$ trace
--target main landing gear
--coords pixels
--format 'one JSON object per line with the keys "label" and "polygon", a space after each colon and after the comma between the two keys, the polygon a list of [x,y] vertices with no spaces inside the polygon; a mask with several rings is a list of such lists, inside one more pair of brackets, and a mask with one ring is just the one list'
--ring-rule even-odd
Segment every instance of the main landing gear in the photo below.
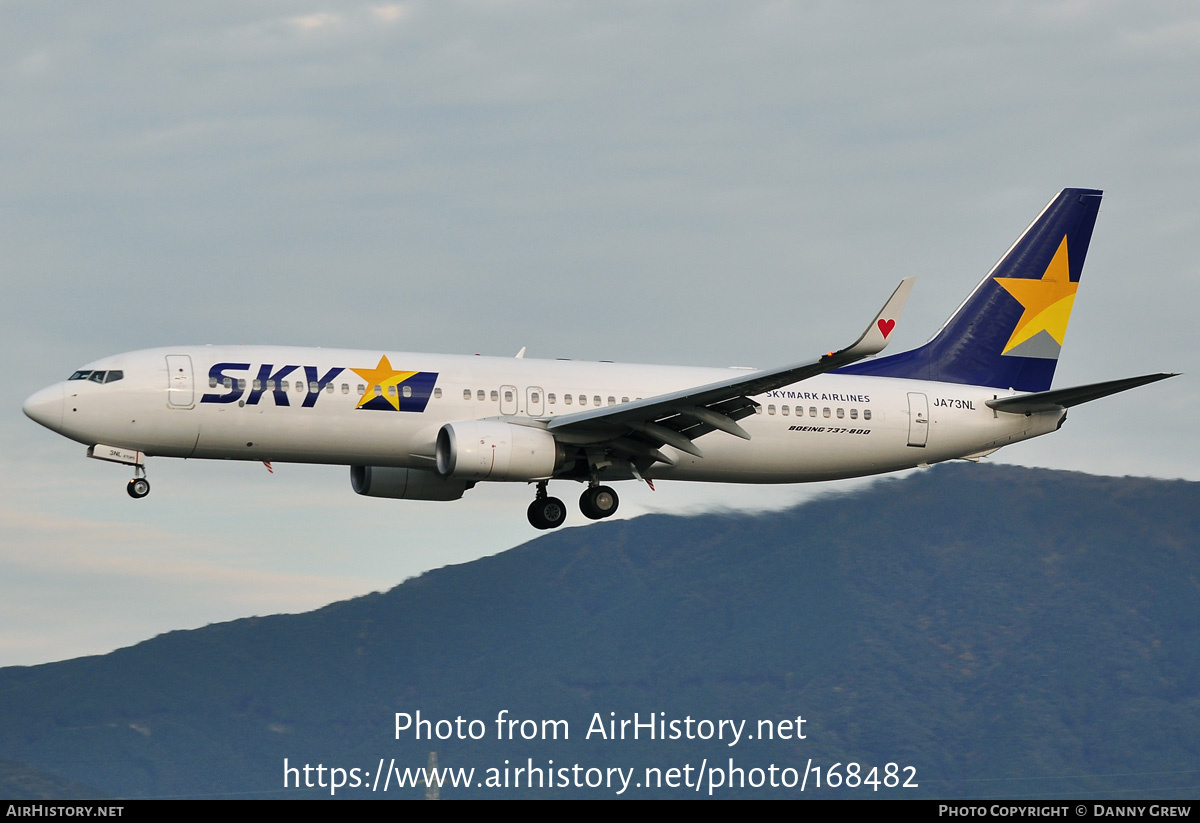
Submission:
{"label": "main landing gear", "polygon": [[145,470],[143,465],[137,465],[135,468],[135,477],[128,482],[127,487],[127,492],[129,496],[135,499],[140,499],[146,497],[150,491],[150,485],[145,476]]}
{"label": "main landing gear", "polygon": [[[548,496],[547,489],[547,481],[540,481],[537,485],[536,499],[529,506],[527,513],[530,524],[540,530],[552,529],[562,525],[566,518],[566,506],[560,499]],[[619,504],[618,494],[610,487],[596,484],[586,489],[580,497],[580,510],[588,519],[597,520],[608,517],[615,513]]]}
{"label": "main landing gear", "polygon": [[530,505],[527,511],[528,519],[531,525],[540,530],[552,529],[562,525],[566,518],[566,506],[560,499],[548,496],[547,489],[547,481],[540,481],[537,485],[537,491],[535,499]]}
{"label": "main landing gear", "polygon": [[589,487],[581,496],[579,504],[581,512],[589,519],[596,520],[608,517],[615,513],[619,504],[619,499],[616,492],[610,487],[599,485]]}

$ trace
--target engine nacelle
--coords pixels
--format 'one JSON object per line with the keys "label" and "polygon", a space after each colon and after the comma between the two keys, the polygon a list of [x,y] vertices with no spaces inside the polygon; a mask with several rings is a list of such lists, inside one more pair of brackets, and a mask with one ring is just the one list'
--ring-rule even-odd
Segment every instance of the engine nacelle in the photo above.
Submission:
{"label": "engine nacelle", "polygon": [[436,445],[437,471],[445,477],[467,480],[502,480],[525,481],[548,479],[565,458],[564,449],[547,430],[496,421],[458,421],[444,425],[438,433]]}
{"label": "engine nacelle", "polygon": [[388,498],[418,500],[456,500],[462,497],[466,489],[472,486],[472,482],[444,477],[432,471],[391,467],[351,466],[351,484],[354,491],[361,495]]}

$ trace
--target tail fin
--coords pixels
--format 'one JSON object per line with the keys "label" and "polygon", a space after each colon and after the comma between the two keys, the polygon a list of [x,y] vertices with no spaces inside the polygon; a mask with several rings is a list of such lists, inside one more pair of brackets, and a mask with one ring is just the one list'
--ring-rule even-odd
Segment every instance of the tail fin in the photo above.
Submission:
{"label": "tail fin", "polygon": [[1103,192],[1089,189],[1065,189],[1049,204],[930,341],[918,349],[845,367],[839,373],[900,377],[1039,392],[1050,388]]}

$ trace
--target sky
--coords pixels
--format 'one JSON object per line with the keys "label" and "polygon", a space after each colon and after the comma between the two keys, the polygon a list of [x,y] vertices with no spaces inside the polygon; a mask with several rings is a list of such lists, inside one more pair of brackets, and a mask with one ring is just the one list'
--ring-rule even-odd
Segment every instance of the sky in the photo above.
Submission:
{"label": "sky", "polygon": [[[850,343],[902,276],[918,277],[891,351],[914,347],[931,335],[1045,204],[1064,186],[1106,190],[1054,385],[1066,386],[1164,370],[1185,376],[1074,409],[1061,432],[1002,450],[989,461],[1093,472],[1200,480],[1190,409],[1196,406],[1200,137],[1200,9],[1179,2],[998,2],[989,4],[826,2],[285,2],[281,0],[163,4],[136,0],[63,5],[3,0],[0,64],[0,332],[10,374],[0,390],[0,666],[32,664],[109,651],[164,632],[253,615],[302,610],[392,586],[425,570],[498,552],[537,536],[524,518],[530,490],[522,484],[481,486],[454,503],[375,500],[352,494],[347,468],[151,460],[152,495],[138,502],[125,495],[126,469],[86,458],[84,449],[23,417],[23,398],[98,357],[139,348],[204,343],[249,343],[506,355],[716,366],[780,366]],[[863,485],[862,481],[768,488],[669,483],[623,486],[620,515],[778,507]],[[573,509],[566,527],[587,527]]]}

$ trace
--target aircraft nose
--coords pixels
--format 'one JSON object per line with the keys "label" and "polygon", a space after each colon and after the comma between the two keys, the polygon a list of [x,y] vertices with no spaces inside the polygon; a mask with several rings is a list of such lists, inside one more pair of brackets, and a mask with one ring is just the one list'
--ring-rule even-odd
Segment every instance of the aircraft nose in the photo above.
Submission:
{"label": "aircraft nose", "polygon": [[65,399],[63,384],[56,384],[35,393],[26,399],[23,405],[23,410],[26,415],[36,422],[56,432],[62,428]]}

